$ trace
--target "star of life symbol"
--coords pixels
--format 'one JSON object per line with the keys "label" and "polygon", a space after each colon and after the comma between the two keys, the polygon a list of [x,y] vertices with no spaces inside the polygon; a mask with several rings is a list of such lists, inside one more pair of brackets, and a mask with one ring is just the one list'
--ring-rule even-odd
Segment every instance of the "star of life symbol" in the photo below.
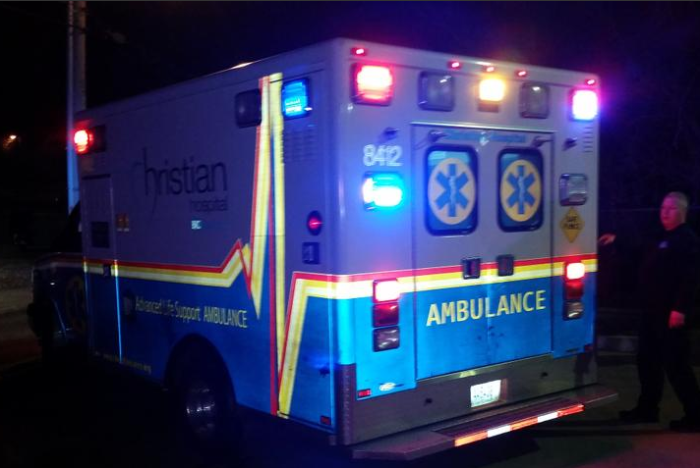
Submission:
{"label": "star of life symbol", "polygon": [[429,203],[432,213],[442,222],[449,225],[454,225],[462,222],[470,215],[473,210],[475,202],[475,178],[469,166],[459,158],[447,158],[438,164],[431,173],[428,185],[428,195]]}
{"label": "star of life symbol", "polygon": [[537,211],[540,205],[541,199],[541,182],[539,173],[533,164],[525,160],[519,160],[510,164],[504,172],[501,181],[501,203],[507,215],[512,219],[518,222],[523,222],[529,220]]}

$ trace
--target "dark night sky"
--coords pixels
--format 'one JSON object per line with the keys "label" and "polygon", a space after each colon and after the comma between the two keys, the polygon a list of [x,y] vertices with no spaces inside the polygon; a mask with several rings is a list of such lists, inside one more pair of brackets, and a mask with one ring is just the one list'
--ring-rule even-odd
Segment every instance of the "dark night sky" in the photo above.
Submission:
{"label": "dark night sky", "polygon": [[[600,75],[603,88],[603,111],[601,123],[601,205],[608,208],[654,206],[662,192],[670,188],[685,188],[698,205],[700,191],[700,110],[700,2],[483,2],[120,2],[88,3],[88,106],[92,106],[217,71],[243,61],[262,58],[333,37],[342,36],[471,56],[523,62],[528,64],[588,71]],[[2,53],[0,136],[13,132],[22,136],[22,146],[13,153],[0,153],[0,195],[27,209],[65,209],[63,138],[65,122],[66,2],[16,3],[0,2],[0,41]]]}

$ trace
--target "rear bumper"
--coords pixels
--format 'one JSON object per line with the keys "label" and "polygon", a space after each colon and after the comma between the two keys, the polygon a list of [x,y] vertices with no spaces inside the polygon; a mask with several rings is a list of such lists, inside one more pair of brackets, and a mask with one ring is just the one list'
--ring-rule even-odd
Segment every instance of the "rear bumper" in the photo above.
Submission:
{"label": "rear bumper", "polygon": [[590,408],[615,401],[618,397],[616,392],[600,385],[594,384],[574,390],[564,392],[467,416],[461,417],[360,444],[350,447],[353,458],[370,459],[411,460],[499,435],[571,414],[578,413]]}

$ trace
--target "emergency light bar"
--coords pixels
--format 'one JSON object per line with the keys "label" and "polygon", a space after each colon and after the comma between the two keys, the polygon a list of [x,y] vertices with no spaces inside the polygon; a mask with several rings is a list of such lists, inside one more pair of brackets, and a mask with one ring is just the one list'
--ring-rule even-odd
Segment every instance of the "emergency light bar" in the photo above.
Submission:
{"label": "emergency light bar", "polygon": [[378,208],[394,208],[400,205],[403,199],[404,185],[400,175],[393,173],[374,173],[365,175],[362,191],[365,209],[370,210]]}
{"label": "emergency light bar", "polygon": [[393,94],[393,75],[390,68],[382,66],[355,64],[353,67],[353,99],[355,103],[382,105],[386,106],[390,104]]}
{"label": "emergency light bar", "polygon": [[504,99],[505,93],[505,85],[504,81],[496,78],[483,79],[479,84],[479,100],[489,103],[499,103]]}
{"label": "emergency light bar", "polygon": [[585,89],[577,89],[572,92],[571,97],[571,116],[574,120],[589,121],[594,120],[598,114],[598,97],[596,91]]}
{"label": "emergency light bar", "polygon": [[75,132],[73,141],[75,149],[78,154],[86,154],[93,140],[92,135],[86,130],[80,130]]}
{"label": "emergency light bar", "polygon": [[286,118],[296,118],[303,117],[309,114],[311,107],[309,106],[308,79],[302,79],[284,83],[282,90],[282,110]]}
{"label": "emergency light bar", "polygon": [[85,155],[91,153],[103,151],[106,149],[105,130],[105,125],[96,126],[96,127],[78,130],[74,134],[73,143],[76,153],[80,155]]}

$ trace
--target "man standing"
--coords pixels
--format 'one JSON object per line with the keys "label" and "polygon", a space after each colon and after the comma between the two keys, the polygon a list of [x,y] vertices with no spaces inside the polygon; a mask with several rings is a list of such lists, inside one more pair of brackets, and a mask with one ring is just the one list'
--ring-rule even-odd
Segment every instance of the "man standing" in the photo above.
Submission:
{"label": "man standing", "polygon": [[[700,240],[686,223],[688,200],[681,192],[671,192],[664,198],[660,212],[660,220],[664,230],[664,234],[646,249],[640,272],[640,293],[643,305],[637,361],[641,390],[637,406],[630,410],[620,412],[620,420],[631,423],[658,422],[659,405],[662,397],[665,372],[685,411],[685,418],[670,422],[670,429],[678,431],[700,431],[700,390],[690,362],[690,340],[687,325],[698,280],[698,263],[700,259]],[[602,245],[610,244],[616,237],[611,234],[605,234],[599,239]]]}

